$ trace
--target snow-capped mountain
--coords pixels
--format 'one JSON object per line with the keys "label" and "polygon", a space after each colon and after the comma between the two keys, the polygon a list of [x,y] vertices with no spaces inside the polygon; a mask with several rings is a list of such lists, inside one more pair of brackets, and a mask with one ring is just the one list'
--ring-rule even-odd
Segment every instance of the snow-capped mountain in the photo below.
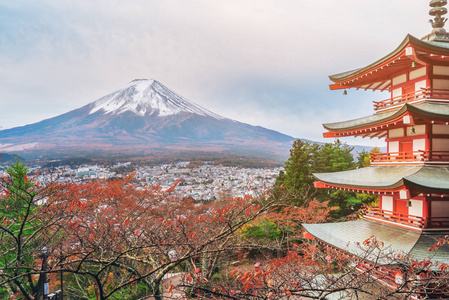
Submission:
{"label": "snow-capped mountain", "polygon": [[133,81],[121,88],[91,103],[62,115],[26,126],[0,131],[0,152],[12,152],[30,156],[43,155],[71,155],[78,154],[94,156],[105,156],[116,154],[145,156],[155,152],[188,151],[239,153],[257,153],[262,155],[281,156],[287,157],[294,138],[259,126],[253,126],[223,117],[204,108],[186,99],[155,80],[138,79]]}
{"label": "snow-capped mountain", "polygon": [[138,115],[143,116],[155,114],[160,117],[175,115],[182,112],[212,117],[220,120],[224,118],[190,101],[178,94],[172,91],[159,82],[153,79],[149,80],[145,79],[137,79],[132,81],[127,85],[120,89],[110,94],[99,99],[91,104],[90,115],[100,110],[105,113],[118,114],[130,111]]}

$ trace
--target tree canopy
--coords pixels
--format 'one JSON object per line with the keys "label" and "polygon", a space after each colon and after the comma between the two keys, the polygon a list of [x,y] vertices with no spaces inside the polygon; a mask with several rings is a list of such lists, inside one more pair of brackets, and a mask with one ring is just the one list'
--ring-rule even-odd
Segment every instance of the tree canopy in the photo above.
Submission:
{"label": "tree canopy", "polygon": [[288,190],[290,194],[289,200],[291,204],[300,206],[308,203],[315,197],[321,198],[326,201],[323,197],[323,192],[315,189],[313,182],[317,180],[312,173],[343,171],[355,168],[355,163],[351,152],[353,148],[337,140],[333,143],[320,144],[307,141],[297,140],[293,144],[289,158],[285,163],[284,171],[279,174],[275,186],[275,195],[278,194],[280,188]]}

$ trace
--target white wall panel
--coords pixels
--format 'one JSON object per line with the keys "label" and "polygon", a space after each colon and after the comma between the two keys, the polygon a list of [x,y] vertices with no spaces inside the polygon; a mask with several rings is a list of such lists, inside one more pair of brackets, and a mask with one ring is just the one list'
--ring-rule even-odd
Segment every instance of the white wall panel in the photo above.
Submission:
{"label": "white wall panel", "polygon": [[406,130],[407,137],[408,136],[424,135],[426,133],[426,129],[425,125],[415,125],[414,127],[413,125],[414,131],[416,133],[411,134],[411,132],[412,126],[408,126]]}
{"label": "white wall panel", "polygon": [[407,78],[407,75],[405,74],[398,76],[394,78],[393,79],[393,86],[406,82]]}
{"label": "white wall panel", "polygon": [[399,152],[399,142],[397,141],[391,141],[393,142],[389,142],[389,149],[388,149],[390,153],[394,152],[396,153],[390,155],[398,155],[397,152]]}
{"label": "white wall panel", "polygon": [[432,130],[433,134],[449,134],[449,125],[432,124]]}
{"label": "white wall panel", "polygon": [[436,89],[449,89],[449,80],[443,79],[433,79],[433,88]]}
{"label": "white wall panel", "polygon": [[432,150],[435,151],[449,151],[449,139],[432,139]]}
{"label": "white wall panel", "polygon": [[416,82],[415,85],[415,90],[416,92],[421,91],[422,88],[427,88],[427,81],[425,80],[421,80],[423,81]]}
{"label": "white wall panel", "polygon": [[396,128],[398,129],[393,129],[389,130],[389,138],[394,138],[403,137],[404,135],[404,130],[401,128]]}
{"label": "white wall panel", "polygon": [[449,75],[449,67],[445,66],[433,66],[433,74],[436,75]]}
{"label": "white wall panel", "polygon": [[409,207],[409,215],[411,215],[421,217],[423,216],[423,201],[417,200],[411,200],[411,207]]}
{"label": "white wall panel", "polygon": [[425,144],[426,140],[424,139],[417,139],[413,140],[413,151],[416,152],[422,150],[426,150],[425,148]]}
{"label": "white wall panel", "polygon": [[402,88],[397,88],[399,89],[394,89],[392,92],[392,96],[393,98],[402,96]]}
{"label": "white wall panel", "polygon": [[426,67],[422,67],[424,68],[420,68],[410,72],[409,77],[410,80],[412,80],[426,75]]}
{"label": "white wall panel", "polygon": [[449,202],[445,201],[432,201],[431,204],[431,217],[445,217],[449,216]]}
{"label": "white wall panel", "polygon": [[382,206],[381,208],[382,210],[393,211],[393,197],[389,196],[384,196],[383,194],[382,199]]}

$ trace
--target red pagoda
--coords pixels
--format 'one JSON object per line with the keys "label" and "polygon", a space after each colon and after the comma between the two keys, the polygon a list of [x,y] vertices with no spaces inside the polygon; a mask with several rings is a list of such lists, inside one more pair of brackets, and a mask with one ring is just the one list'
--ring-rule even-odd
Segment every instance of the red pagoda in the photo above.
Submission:
{"label": "red pagoda", "polygon": [[[313,174],[318,180],[314,185],[319,188],[338,189],[363,193],[375,193],[379,195],[379,208],[367,208],[363,220],[326,224],[304,224],[304,228],[316,239],[335,248],[357,255],[356,242],[361,242],[373,236],[396,251],[409,254],[418,260],[428,258],[429,254],[428,248],[449,234],[449,35],[444,29],[447,0],[432,0],[430,13],[433,32],[420,39],[408,35],[394,51],[366,67],[330,76],[333,83],[329,86],[333,90],[359,89],[387,91],[391,94],[388,99],[374,102],[374,115],[351,120],[323,125],[326,130],[325,137],[338,138],[352,136],[386,139],[387,152],[372,154],[370,167],[341,172]],[[446,245],[440,248],[433,259],[442,262],[449,263],[449,247]],[[383,283],[393,288],[397,286],[393,276],[390,281],[385,279]]]}

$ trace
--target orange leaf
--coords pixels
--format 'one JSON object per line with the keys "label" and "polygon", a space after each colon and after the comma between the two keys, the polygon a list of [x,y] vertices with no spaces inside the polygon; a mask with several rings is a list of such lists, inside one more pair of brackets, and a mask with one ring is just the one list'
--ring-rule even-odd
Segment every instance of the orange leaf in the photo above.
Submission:
{"label": "orange leaf", "polygon": [[230,276],[234,276],[238,271],[239,270],[235,270],[231,272]]}
{"label": "orange leaf", "polygon": [[173,283],[172,285],[171,283],[168,290],[168,293],[171,293],[174,287]]}

